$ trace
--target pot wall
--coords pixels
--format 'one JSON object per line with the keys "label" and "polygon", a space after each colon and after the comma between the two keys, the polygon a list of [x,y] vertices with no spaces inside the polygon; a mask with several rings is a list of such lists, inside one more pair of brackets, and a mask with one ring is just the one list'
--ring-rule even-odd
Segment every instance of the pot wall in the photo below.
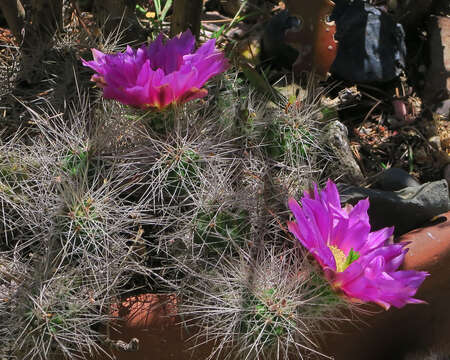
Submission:
{"label": "pot wall", "polygon": [[429,304],[408,305],[401,309],[392,308],[387,312],[371,305],[366,307],[373,311],[377,311],[377,314],[361,318],[367,323],[358,324],[359,329],[349,326],[343,329],[341,334],[335,334],[325,337],[323,344],[324,352],[338,360],[401,360],[406,353],[433,348],[441,349],[446,353],[450,353],[450,211],[437,217],[435,221],[427,226],[410,232],[402,236],[397,240],[412,242],[408,245],[409,251],[405,258],[403,269],[427,270],[430,274],[419,289],[415,297],[425,300]]}
{"label": "pot wall", "polygon": [[[179,325],[179,319],[177,315],[177,300],[175,295],[142,294],[135,297],[128,298],[122,304],[114,306],[111,315],[120,317],[120,320],[111,325],[116,330],[110,330],[110,339],[115,340],[121,340],[127,343],[133,338],[139,339],[139,350],[135,352],[127,352],[116,350],[112,352],[117,360],[167,360],[206,359],[211,352],[211,343],[200,346],[194,352],[188,349],[196,344],[186,340],[192,335]],[[95,360],[108,359],[106,356]]]}

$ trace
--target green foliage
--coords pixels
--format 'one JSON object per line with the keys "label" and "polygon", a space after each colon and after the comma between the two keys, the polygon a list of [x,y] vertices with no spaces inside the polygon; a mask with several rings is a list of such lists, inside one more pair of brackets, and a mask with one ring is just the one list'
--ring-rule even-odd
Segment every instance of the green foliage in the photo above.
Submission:
{"label": "green foliage", "polygon": [[258,71],[249,65],[243,64],[241,66],[243,73],[245,77],[248,81],[257,91],[263,95],[268,97],[272,101],[277,104],[283,100],[283,96],[273,87],[267,78],[264,70]]}
{"label": "green foliage", "polygon": [[171,133],[174,129],[177,113],[173,107],[169,107],[163,111],[158,111],[154,109],[151,109],[145,112],[136,111],[136,109],[127,109],[129,112],[125,114],[125,117],[130,124],[134,124],[136,123],[143,122],[148,130],[159,135],[166,135]]}
{"label": "green foliage", "polygon": [[266,150],[268,155],[272,158],[279,161],[283,160],[290,161],[288,160],[298,161],[302,158],[305,158],[311,143],[314,139],[311,133],[306,129],[293,123],[288,122],[283,119],[276,119],[268,125],[265,139],[267,144]]}
{"label": "green foliage", "polygon": [[211,35],[211,38],[219,39],[222,35],[226,35],[232,28],[235,25],[245,20],[250,15],[246,15],[242,16],[237,16],[228,24],[224,24],[216,31]]}
{"label": "green foliage", "polygon": [[200,183],[200,155],[192,149],[185,149],[181,148],[174,151],[168,159],[166,166],[168,170],[167,181],[167,188],[170,195],[187,196],[192,189]]}
{"label": "green foliage", "polygon": [[[222,126],[225,127],[234,128],[236,124],[236,112],[235,110],[237,106],[239,107],[238,111],[242,111],[247,108],[246,105],[248,101],[248,89],[245,88],[245,80],[239,77],[234,78],[229,74],[222,74],[220,84],[219,82],[220,90],[219,96],[215,96],[214,102],[219,114],[218,118]],[[241,91],[243,87],[245,91]]]}
{"label": "green foliage", "polygon": [[242,320],[241,327],[242,334],[249,334],[262,343],[268,346],[276,342],[278,338],[286,334],[286,326],[295,325],[294,316],[296,311],[295,306],[291,304],[285,299],[277,294],[276,288],[270,288],[263,291],[258,297],[252,294],[246,296],[246,300],[244,306],[245,314]]}
{"label": "green foliage", "polygon": [[244,210],[228,209],[224,209],[217,212],[200,212],[194,221],[195,226],[194,241],[198,244],[206,244],[209,250],[221,253],[230,245],[230,238],[236,245],[242,245],[244,241],[248,236],[250,228],[248,220],[248,212]]}
{"label": "green foliage", "polygon": [[73,209],[70,209],[69,216],[73,221],[75,225],[75,232],[81,232],[86,231],[89,223],[95,221],[100,220],[96,212],[93,199],[89,198],[78,203],[74,205]]}
{"label": "green foliage", "polygon": [[162,1],[160,0],[153,0],[154,6],[155,4],[155,9],[157,18],[161,23],[164,21],[167,14],[169,10],[172,5],[173,0],[165,0],[163,8],[162,5]]}
{"label": "green foliage", "polygon": [[163,30],[163,24],[169,11],[173,4],[173,0],[153,0],[152,3],[153,3],[155,12],[150,11],[150,9],[146,9],[138,4],[136,6],[136,10],[147,18],[149,19],[150,23],[151,29],[156,31],[158,33]]}
{"label": "green foliage", "polygon": [[346,268],[355,261],[359,259],[360,255],[359,253],[354,251],[352,247],[346,259],[344,264],[345,268]]}
{"label": "green foliage", "polygon": [[316,308],[315,312],[313,307],[308,307],[307,309],[299,308],[299,312],[306,312],[312,315],[316,312],[318,313],[322,312],[328,308],[332,309],[337,306],[341,305],[345,305],[345,301],[333,290],[330,284],[324,277],[321,273],[313,271],[308,274],[308,280],[305,284],[304,293],[309,295],[311,298],[315,299]]}
{"label": "green foliage", "polygon": [[88,159],[89,155],[88,151],[83,149],[77,150],[73,150],[71,149],[63,159],[62,164],[62,170],[72,176],[77,176],[82,175],[87,168],[88,164]]}
{"label": "green foliage", "polygon": [[0,182],[2,182],[10,184],[14,184],[21,181],[27,180],[29,177],[29,172],[30,170],[26,164],[19,158],[19,154],[0,154]]}
{"label": "green foliage", "polygon": [[330,121],[339,118],[336,108],[324,106],[324,107],[321,108],[320,111],[322,115],[322,120],[325,121]]}
{"label": "green foliage", "polygon": [[[109,305],[129,294],[148,290],[169,291],[180,289],[180,309],[186,299],[190,300],[188,319],[200,319],[195,325],[224,347],[237,345],[241,354],[263,358],[281,358],[303,341],[324,315],[323,309],[341,302],[323,277],[314,273],[312,279],[297,280],[296,275],[303,265],[302,259],[284,261],[279,246],[292,246],[282,228],[287,208],[272,206],[270,196],[283,198],[294,190],[293,177],[305,179],[319,171],[316,159],[307,154],[317,138],[308,104],[287,114],[278,106],[285,100],[272,86],[265,75],[250,67],[220,75],[207,84],[209,96],[200,101],[163,111],[130,109],[111,101],[82,103],[83,108],[72,113],[56,111],[41,115],[35,111],[33,132],[26,140],[33,148],[23,166],[19,155],[7,159],[0,154],[0,204],[6,224],[0,232],[14,238],[14,261],[30,265],[28,278],[37,291],[13,293],[11,304],[17,304],[26,311],[0,311],[0,322],[7,325],[7,330],[0,333],[0,342],[11,341],[33,354],[30,360],[49,358],[41,349],[53,347],[68,358],[101,347],[100,337],[94,330],[107,324],[110,316]],[[136,8],[157,32],[161,31],[173,1],[159,0]],[[276,174],[277,189],[272,191],[265,179],[273,167],[265,154],[275,159],[286,166]],[[224,25],[213,36],[220,39],[235,23],[244,20],[238,14],[231,25]],[[273,254],[257,254],[259,245],[249,241],[258,238]],[[310,174],[292,172],[292,162],[298,161],[298,170],[307,162]],[[23,194],[24,200],[17,206],[8,192]],[[59,281],[59,275],[73,282]]]}
{"label": "green foliage", "polygon": [[87,253],[93,255],[98,249],[99,244],[103,236],[103,229],[104,225],[97,211],[94,199],[90,198],[79,200],[74,200],[70,207],[65,209],[65,211],[62,215],[57,217],[59,232],[64,236],[59,236],[61,245],[67,249],[71,249],[70,253],[79,259]]}
{"label": "green foliage", "polygon": [[32,179],[32,170],[29,165],[20,159],[19,154],[0,154],[0,194],[2,194],[15,204],[23,203],[27,200],[27,195],[23,193],[21,186]]}

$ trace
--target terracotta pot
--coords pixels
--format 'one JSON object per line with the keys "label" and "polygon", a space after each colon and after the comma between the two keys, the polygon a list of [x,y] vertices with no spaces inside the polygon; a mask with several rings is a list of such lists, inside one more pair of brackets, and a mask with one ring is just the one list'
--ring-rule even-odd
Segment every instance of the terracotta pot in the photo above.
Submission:
{"label": "terracotta pot", "polygon": [[127,352],[119,350],[112,350],[113,355],[119,360],[167,360],[206,359],[211,352],[211,343],[200,346],[193,352],[190,348],[196,344],[188,340],[191,335],[179,323],[179,319],[177,315],[177,299],[175,295],[147,294],[142,294],[128,299],[121,303],[112,307],[112,315],[120,318],[112,323],[109,336],[113,340],[121,340],[127,343],[134,338],[139,339],[139,350],[134,352]]}
{"label": "terracotta pot", "polygon": [[406,255],[403,267],[405,269],[411,269],[428,271],[431,274],[424,283],[421,288],[421,292],[426,293],[435,290],[441,291],[440,286],[444,286],[449,284],[450,276],[450,211],[434,218],[432,222],[421,228],[412,231],[400,237],[399,241],[410,241],[412,245],[408,245],[409,251]]}
{"label": "terracotta pot", "polygon": [[113,316],[119,318],[122,326],[135,329],[147,329],[152,327],[163,328],[171,327],[176,323],[177,309],[177,300],[174,294],[141,294],[127,299],[120,304],[113,305],[111,312]]}
{"label": "terracotta pot", "polygon": [[323,342],[323,351],[338,360],[401,360],[406,353],[433,348],[438,348],[445,352],[450,354],[450,216],[450,211],[435,218],[433,222],[422,228],[414,230],[400,237],[398,241],[409,241],[409,251],[405,258],[403,269],[425,270],[431,274],[424,282],[415,297],[425,300],[429,304],[408,305],[401,309],[379,310],[374,306],[368,305],[368,309],[377,311],[377,313],[363,318],[364,323],[357,324],[358,330],[350,325],[342,329],[342,334],[335,334],[326,337]]}

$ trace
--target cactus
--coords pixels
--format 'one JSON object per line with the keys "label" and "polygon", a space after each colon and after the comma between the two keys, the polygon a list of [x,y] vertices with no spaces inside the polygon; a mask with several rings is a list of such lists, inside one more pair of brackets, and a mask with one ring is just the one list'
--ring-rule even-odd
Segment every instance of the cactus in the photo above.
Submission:
{"label": "cactus", "polygon": [[83,149],[78,150],[69,150],[67,155],[63,160],[62,166],[62,170],[69,173],[70,175],[75,176],[80,175],[86,169],[88,162],[88,151]]}
{"label": "cactus", "polygon": [[182,293],[185,301],[181,304],[182,317],[186,326],[200,326],[203,330],[193,336],[197,339],[207,339],[216,345],[210,358],[215,358],[222,354],[228,354],[227,358],[251,359],[270,359],[277,358],[288,359],[290,355],[301,356],[321,355],[314,340],[323,335],[325,329],[332,329],[336,322],[345,318],[340,313],[345,309],[350,309],[352,305],[341,299],[331,290],[329,285],[303,255],[296,250],[282,251],[266,248],[254,258],[246,251],[240,250],[240,260],[234,258],[219,263],[213,271],[209,270],[197,275],[191,274]]}
{"label": "cactus", "polygon": [[320,353],[313,341],[335,322],[348,305],[336,295],[282,228],[287,219],[286,200],[320,175],[329,157],[320,144],[320,106],[298,100],[302,107],[269,104],[267,99],[252,88],[237,71],[231,70],[207,84],[209,97],[163,112],[138,111],[104,99],[90,103],[81,91],[77,102],[57,112],[51,105],[27,108],[32,131],[0,143],[0,239],[0,299],[0,320],[0,354],[28,360],[47,359],[62,355],[69,359],[84,358],[89,354],[103,351],[104,336],[99,329],[109,326],[109,305],[139,291],[178,292],[184,324],[199,330],[198,341],[208,338],[217,343],[211,358],[218,356],[261,359],[286,358],[291,355],[303,357]]}
{"label": "cactus", "polygon": [[249,231],[248,214],[246,210],[231,209],[229,210],[225,209],[217,212],[200,212],[194,221],[195,226],[194,235],[194,242],[200,245],[204,245],[208,250],[221,254],[228,248],[236,244],[243,245],[243,243],[248,237]]}

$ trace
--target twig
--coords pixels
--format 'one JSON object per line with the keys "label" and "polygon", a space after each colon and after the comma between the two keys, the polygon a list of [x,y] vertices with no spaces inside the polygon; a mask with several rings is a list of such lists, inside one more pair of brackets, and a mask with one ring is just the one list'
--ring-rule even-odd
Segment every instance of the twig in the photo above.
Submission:
{"label": "twig", "polygon": [[81,16],[81,13],[75,0],[70,0],[70,2],[74,9],[76,15],[83,28],[87,33],[89,37],[92,41],[95,39],[94,37],[83,20]]}
{"label": "twig", "polygon": [[372,107],[366,115],[361,124],[358,128],[358,132],[361,129],[368,119],[369,117],[378,106],[379,105],[382,103],[382,100],[377,100],[377,101]]}
{"label": "twig", "polygon": [[229,23],[233,21],[233,19],[229,18],[225,19],[209,20],[202,20],[201,22],[202,24],[206,24],[211,23],[211,24],[220,23]]}

